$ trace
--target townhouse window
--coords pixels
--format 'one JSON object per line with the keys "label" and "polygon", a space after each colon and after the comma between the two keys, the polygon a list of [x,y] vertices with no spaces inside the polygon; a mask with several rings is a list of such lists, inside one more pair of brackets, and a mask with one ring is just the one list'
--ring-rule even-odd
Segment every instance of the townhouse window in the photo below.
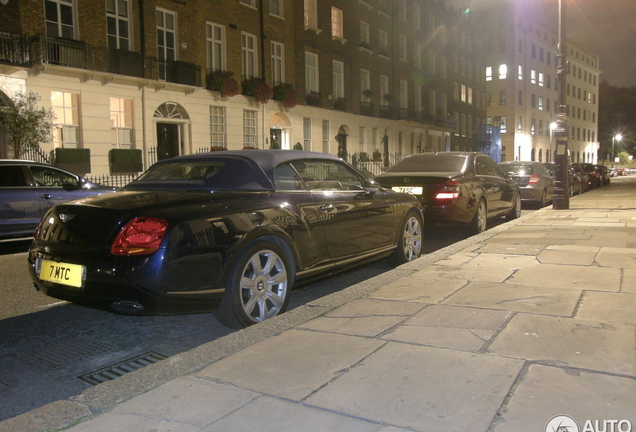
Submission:
{"label": "townhouse window", "polygon": [[518,80],[523,80],[523,67],[522,65],[518,65]]}
{"label": "townhouse window", "polygon": [[429,93],[429,113],[434,116],[438,115],[437,114],[437,100],[436,91],[434,90],[430,90]]}
{"label": "townhouse window", "polygon": [[317,29],[318,24],[317,19],[317,0],[304,0],[304,24],[306,29],[308,28]]}
{"label": "townhouse window", "polygon": [[307,93],[319,91],[318,82],[318,55],[310,52],[305,52],[305,89]]}
{"label": "townhouse window", "polygon": [[111,137],[111,144],[118,149],[133,149],[133,99],[117,98],[110,98]]}
{"label": "townhouse window", "polygon": [[379,48],[380,54],[384,53],[388,55],[389,44],[388,39],[388,35],[387,31],[379,30],[378,37],[379,35]]}
{"label": "townhouse window", "polygon": [[69,39],[74,39],[76,35],[76,30],[75,5],[74,0],[45,0],[45,13],[46,33],[48,36],[68,38]]}
{"label": "townhouse window", "polygon": [[339,39],[344,39],[343,20],[343,11],[337,8],[333,7],[332,6],[331,11],[332,36],[333,37]]}
{"label": "townhouse window", "polygon": [[531,44],[531,56],[533,59],[536,58],[536,46],[535,44]]}
{"label": "townhouse window", "polygon": [[257,111],[249,110],[243,110],[243,147],[257,148],[256,136],[257,138]]}
{"label": "townhouse window", "polygon": [[333,75],[333,94],[334,100],[340,99],[344,99],[344,67],[343,62],[334,60],[332,61]]}
{"label": "townhouse window", "polygon": [[551,53],[552,52],[548,51],[546,53],[546,61],[547,65],[551,65]]}
{"label": "townhouse window", "polygon": [[407,62],[407,40],[405,36],[403,35],[399,35],[399,60],[403,62]]}
{"label": "townhouse window", "polygon": [[373,127],[371,131],[371,143],[373,150],[376,150],[378,146],[378,129],[377,127]]}
{"label": "townhouse window", "polygon": [[370,46],[370,28],[368,23],[363,21],[360,21],[360,43],[368,47]]}
{"label": "townhouse window", "polygon": [[242,32],[241,35],[242,61],[242,74],[244,78],[249,78],[258,77],[257,56],[257,45],[256,36],[248,33]]}
{"label": "townhouse window", "polygon": [[463,102],[467,102],[467,90],[466,85],[462,84],[461,83],[460,89],[461,93],[460,96],[460,100]]}
{"label": "townhouse window", "polygon": [[473,136],[473,119],[471,115],[467,115],[467,136],[468,138],[472,138]]}
{"label": "townhouse window", "polygon": [[226,45],[225,26],[210,22],[206,22],[206,44],[207,66],[208,70],[226,70]]}
{"label": "townhouse window", "polygon": [[543,135],[543,120],[541,119],[539,119],[538,125],[539,131],[539,135]]}
{"label": "townhouse window", "polygon": [[546,109],[549,113],[551,109],[551,102],[550,98],[547,98],[546,101]]}
{"label": "townhouse window", "polygon": [[422,112],[422,89],[421,85],[415,84],[414,85],[414,111],[418,113]]}
{"label": "townhouse window", "polygon": [[453,85],[453,100],[460,100],[459,82],[454,82]]}
{"label": "townhouse window", "polygon": [[418,68],[421,68],[421,46],[418,42],[414,42],[413,47],[414,55],[413,53],[414,61],[414,66]]}
{"label": "townhouse window", "polygon": [[365,152],[366,138],[366,127],[364,126],[359,126],[359,147],[361,152]]}
{"label": "townhouse window", "polygon": [[225,107],[219,106],[209,106],[210,126],[210,143],[211,147],[218,147],[226,148],[226,122]]}
{"label": "townhouse window", "polygon": [[420,6],[417,4],[413,4],[413,24],[415,29],[421,29],[421,13]]}
{"label": "townhouse window", "polygon": [[531,108],[536,108],[536,96],[535,94],[531,94]]}
{"label": "townhouse window", "polygon": [[[437,71],[436,52],[433,50],[428,50],[428,62],[427,60],[428,65],[428,69],[430,73],[435,74],[437,73]],[[445,75],[445,70],[444,72],[444,77]]]}
{"label": "townhouse window", "polygon": [[[303,118],[303,150],[310,150],[312,147],[312,122],[311,118]],[[323,142],[324,140],[324,133],[325,125],[323,120]],[[327,128],[328,130],[328,123]]]}
{"label": "townhouse window", "polygon": [[272,41],[271,44],[272,68],[272,81],[274,85],[277,85],[285,82],[285,48],[284,44],[278,42]]}
{"label": "townhouse window", "polygon": [[361,102],[370,102],[370,71],[365,69],[360,69],[361,95]]}
{"label": "townhouse window", "polygon": [[538,99],[538,108],[539,110],[543,110],[544,109],[544,105],[543,103],[544,101],[543,96],[539,96]]}
{"label": "townhouse window", "polygon": [[501,64],[499,67],[499,79],[501,80],[505,80],[507,77],[507,65],[505,64]]}
{"label": "townhouse window", "polygon": [[492,93],[491,91],[487,91],[486,94],[486,105],[488,106],[492,106]]}
{"label": "townhouse window", "polygon": [[502,116],[500,119],[500,132],[502,133],[506,133],[507,131],[507,125],[506,116]]}
{"label": "townhouse window", "polygon": [[381,104],[386,107],[389,103],[390,94],[389,91],[389,81],[388,76],[384,75],[380,75],[380,86],[381,100]]}
{"label": "townhouse window", "polygon": [[131,50],[130,35],[130,20],[129,22],[130,7],[129,0],[107,0],[106,4],[107,26],[107,31],[108,47],[113,48],[127,50]]}
{"label": "townhouse window", "polygon": [[453,71],[454,73],[458,73],[459,71],[459,62],[458,55],[454,53],[452,56],[453,66]]}
{"label": "townhouse window", "polygon": [[400,92],[400,96],[399,101],[401,110],[402,109],[406,109],[408,106],[408,85],[407,81],[403,80],[400,80],[399,85]]}
{"label": "townhouse window", "polygon": [[51,107],[55,118],[55,122],[53,133],[53,137],[54,147],[73,148],[79,148],[79,129],[80,125],[79,114],[79,95],[74,93],[62,92],[55,91],[51,93]]}
{"label": "townhouse window", "polygon": [[270,9],[269,14],[275,16],[280,17],[284,17],[284,8],[283,1],[285,0],[270,0]]}
{"label": "townhouse window", "polygon": [[518,116],[518,122],[517,131],[518,133],[522,133],[523,123],[522,116]]}
{"label": "townhouse window", "polygon": [[489,66],[487,67],[486,68],[486,72],[485,70],[486,77],[486,81],[492,81],[492,68],[493,67]]}
{"label": "townhouse window", "polygon": [[465,101],[469,104],[472,104],[473,102],[473,91],[471,87],[467,87],[467,101]]}
{"label": "townhouse window", "polygon": [[548,74],[547,73],[545,78],[546,86],[549,90],[551,87],[551,76]]}
{"label": "townhouse window", "polygon": [[506,90],[500,90],[499,93],[499,105],[506,105]]}
{"label": "townhouse window", "polygon": [[256,0],[239,0],[239,1],[241,4],[255,8],[256,8]]}
{"label": "townhouse window", "polygon": [[[330,136],[331,138],[330,129],[330,120],[322,120],[322,133],[323,153],[330,153]],[[304,130],[309,132],[309,141],[305,141],[306,146],[309,146],[304,148],[307,150],[311,150],[311,119],[304,119],[304,126],[305,124]]]}
{"label": "townhouse window", "polygon": [[532,69],[534,70],[531,70],[531,84],[536,84],[537,79],[536,78],[536,70]]}
{"label": "townhouse window", "polygon": [[[442,55],[440,55],[437,62],[435,63],[439,64],[439,73],[442,78],[446,78],[447,76],[447,66],[446,57]],[[434,52],[428,57],[435,59],[436,57],[435,52]]]}
{"label": "townhouse window", "polygon": [[177,16],[174,12],[157,8],[156,14],[157,43],[159,66],[159,80],[166,80],[167,76],[167,63],[171,62],[177,59],[176,42],[177,33],[176,35]]}
{"label": "townhouse window", "polygon": [[534,135],[535,133],[535,119],[533,118],[531,118],[530,131],[531,135]]}
{"label": "townhouse window", "polygon": [[402,20],[406,21],[407,16],[406,9],[406,0],[399,0],[397,1],[398,5],[398,17]]}
{"label": "townhouse window", "polygon": [[544,74],[540,72],[539,72],[538,76],[539,78],[538,82],[540,87],[543,87],[544,85]]}

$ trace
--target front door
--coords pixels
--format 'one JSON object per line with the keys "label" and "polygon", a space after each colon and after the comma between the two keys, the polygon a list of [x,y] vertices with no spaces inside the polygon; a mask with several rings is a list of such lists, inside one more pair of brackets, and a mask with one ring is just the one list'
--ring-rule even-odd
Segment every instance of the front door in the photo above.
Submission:
{"label": "front door", "polygon": [[179,124],[173,123],[157,123],[157,161],[174,157],[179,155]]}

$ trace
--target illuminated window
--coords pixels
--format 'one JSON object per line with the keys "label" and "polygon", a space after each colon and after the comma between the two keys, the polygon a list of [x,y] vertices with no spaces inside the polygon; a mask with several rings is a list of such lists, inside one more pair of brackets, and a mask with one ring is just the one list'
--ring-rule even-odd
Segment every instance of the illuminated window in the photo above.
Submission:
{"label": "illuminated window", "polygon": [[51,92],[51,106],[56,122],[53,132],[54,147],[75,148],[79,148],[79,95],[74,93],[60,92]]}
{"label": "illuminated window", "polygon": [[133,103],[132,99],[116,98],[110,98],[111,137],[111,143],[115,148],[124,149],[133,149]]}
{"label": "illuminated window", "polygon": [[507,65],[505,64],[501,64],[499,67],[499,79],[503,80],[507,78]]}

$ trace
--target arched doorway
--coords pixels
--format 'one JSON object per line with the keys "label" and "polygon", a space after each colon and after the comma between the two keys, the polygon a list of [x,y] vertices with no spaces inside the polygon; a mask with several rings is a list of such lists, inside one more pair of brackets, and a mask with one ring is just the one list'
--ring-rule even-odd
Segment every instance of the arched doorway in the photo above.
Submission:
{"label": "arched doorway", "polygon": [[175,102],[166,102],[157,107],[153,116],[156,123],[156,146],[155,151],[150,152],[151,158],[150,163],[188,153],[189,146],[187,129],[190,123],[190,118],[186,110],[179,104]]}
{"label": "arched doorway", "polygon": [[348,154],[347,145],[347,140],[348,134],[345,126],[344,125],[339,128],[338,134],[334,137],[338,145],[338,157],[346,160]]}
{"label": "arched doorway", "polygon": [[270,139],[269,148],[292,149],[291,140],[291,122],[286,114],[280,112],[275,114],[270,119],[269,126],[270,134]]}

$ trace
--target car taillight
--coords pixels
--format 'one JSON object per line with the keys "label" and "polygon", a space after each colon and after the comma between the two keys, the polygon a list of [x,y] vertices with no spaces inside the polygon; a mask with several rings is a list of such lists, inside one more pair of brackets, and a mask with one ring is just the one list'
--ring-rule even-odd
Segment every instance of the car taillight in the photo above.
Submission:
{"label": "car taillight", "polygon": [[125,256],[128,255],[146,255],[151,254],[157,251],[165,235],[168,224],[166,220],[158,218],[144,217],[137,217],[126,224],[126,225],[120,232],[112,244],[110,250],[113,255]]}
{"label": "car taillight", "polygon": [[435,198],[439,200],[450,200],[457,199],[460,194],[460,184],[455,181],[450,181],[444,185],[441,190],[436,193]]}
{"label": "car taillight", "polygon": [[537,176],[533,174],[529,176],[529,184],[535,184],[539,182],[540,180],[541,179]]}

